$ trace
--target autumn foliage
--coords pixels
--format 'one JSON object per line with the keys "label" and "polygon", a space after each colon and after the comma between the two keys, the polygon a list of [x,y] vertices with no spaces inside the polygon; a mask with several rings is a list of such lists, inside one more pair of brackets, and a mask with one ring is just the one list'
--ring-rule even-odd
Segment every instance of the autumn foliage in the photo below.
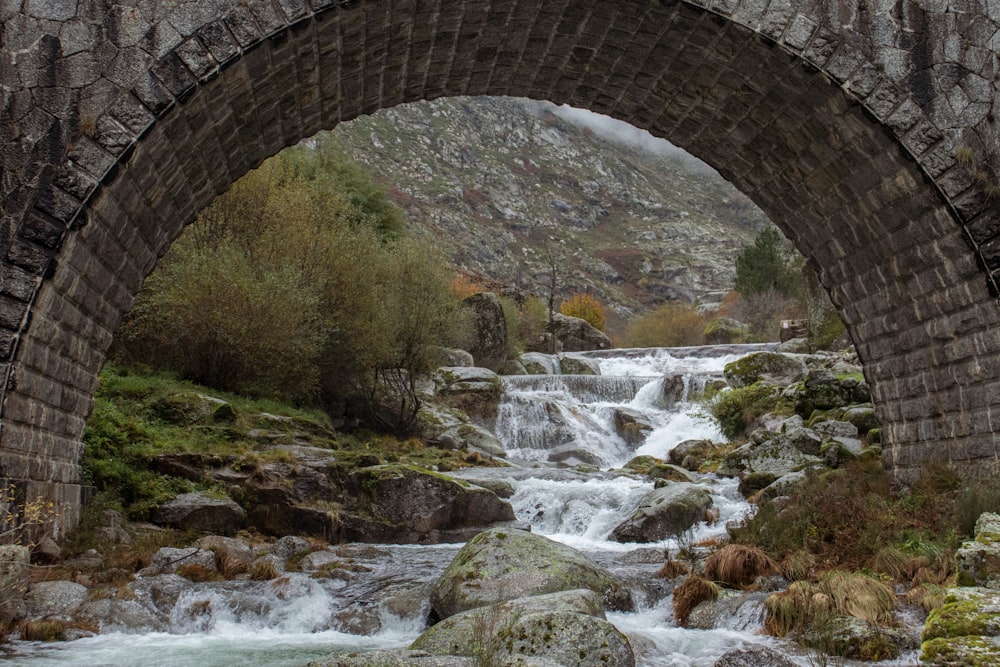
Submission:
{"label": "autumn foliage", "polygon": [[606,325],[606,316],[603,307],[598,299],[590,293],[577,293],[563,301],[560,307],[560,312],[565,315],[583,319],[596,328],[603,331]]}

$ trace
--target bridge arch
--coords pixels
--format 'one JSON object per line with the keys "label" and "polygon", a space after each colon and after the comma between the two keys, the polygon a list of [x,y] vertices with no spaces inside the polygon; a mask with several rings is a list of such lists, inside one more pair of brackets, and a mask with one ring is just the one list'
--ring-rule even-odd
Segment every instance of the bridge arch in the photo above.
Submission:
{"label": "bridge arch", "polygon": [[0,78],[3,217],[0,286],[0,352],[4,381],[0,419],[0,473],[78,507],[81,439],[105,352],[143,279],[185,224],[237,178],[286,146],[352,117],[402,103],[451,95],[507,95],[551,100],[617,117],[683,147],[712,165],[766,211],[817,269],[858,348],[883,427],[884,461],[902,483],[913,478],[923,462],[945,461],[976,475],[997,471],[1000,418],[1000,309],[995,298],[1000,256],[995,105],[1000,17],[978,2],[953,2],[931,11],[922,3],[759,0],[340,0],[179,0],[167,6],[80,0],[66,3],[25,2],[21,10],[5,10]]}

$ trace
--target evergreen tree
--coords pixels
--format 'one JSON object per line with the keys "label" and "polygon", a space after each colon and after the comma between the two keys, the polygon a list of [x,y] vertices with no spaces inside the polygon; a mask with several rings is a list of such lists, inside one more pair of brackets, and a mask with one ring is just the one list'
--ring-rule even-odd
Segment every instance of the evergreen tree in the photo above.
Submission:
{"label": "evergreen tree", "polygon": [[793,297],[800,291],[801,281],[799,270],[795,267],[790,252],[785,249],[782,237],[776,229],[769,227],[757,235],[753,245],[746,247],[736,259],[736,269],[735,290],[745,297],[771,290],[775,291],[786,297]]}

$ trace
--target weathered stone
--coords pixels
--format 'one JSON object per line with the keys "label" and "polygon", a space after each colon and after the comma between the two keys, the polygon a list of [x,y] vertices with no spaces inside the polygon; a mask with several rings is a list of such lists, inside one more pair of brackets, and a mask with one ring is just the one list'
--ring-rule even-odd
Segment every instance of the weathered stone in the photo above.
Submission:
{"label": "weathered stone", "polygon": [[194,492],[181,495],[163,504],[154,512],[153,521],[158,524],[172,526],[185,530],[194,530],[232,536],[241,528],[246,518],[246,514],[240,506],[230,499],[213,497],[201,492]]}
{"label": "weathered stone", "polygon": [[[427,40],[422,13],[398,14],[388,5],[374,7],[370,25],[394,25],[401,48],[385,51],[385,40],[353,29],[354,12],[327,12],[328,3],[171,3],[169,12],[114,6],[96,0],[4,2],[0,69],[3,258],[39,278],[19,317],[5,319],[1,465],[73,502],[70,523],[81,501],[79,448],[90,401],[40,411],[37,399],[70,386],[89,395],[111,339],[154,257],[234,176],[328,123],[453,88],[473,95],[507,93],[523,63],[569,63],[569,67],[540,67],[531,81],[535,96],[572,100],[569,90],[598,111],[619,110],[619,116],[667,135],[716,164],[738,188],[755,194],[834,288],[852,339],[865,360],[882,423],[885,458],[898,482],[913,482],[923,464],[948,458],[966,474],[996,473],[995,409],[1000,346],[991,333],[1000,325],[998,245],[989,233],[998,82],[994,72],[1000,24],[996,4],[904,1],[897,12],[871,12],[868,6],[813,0],[798,4],[727,1],[656,5],[638,16],[627,3],[537,12],[501,36],[471,29],[468,39]],[[26,238],[31,219],[40,211],[73,224],[57,250]],[[500,6],[460,3],[453,8],[455,25],[500,25],[508,19]],[[53,176],[84,170],[97,193],[55,198]],[[84,249],[109,248],[104,239],[130,239],[141,228],[153,244],[115,242],[113,267],[107,261],[80,261]],[[287,53],[315,59],[312,71],[330,73],[319,85],[314,76],[291,77]],[[642,64],[622,85],[609,85],[612,64],[631,60]],[[516,37],[548,24],[566,27],[526,46]],[[296,123],[243,123],[241,114],[284,119],[293,106]],[[122,98],[143,105],[145,120],[122,118]],[[686,45],[685,59],[702,64],[693,76],[677,73],[691,64],[676,57],[670,45]],[[329,30],[345,36],[343,49],[317,49]],[[344,64],[377,62],[369,81]],[[74,332],[73,357],[50,333]],[[629,30],[592,31],[572,27],[629,23]],[[217,69],[211,62],[241,53],[240,66]],[[791,135],[836,137],[836,141],[786,141]],[[870,393],[863,382],[851,388],[851,403]],[[558,204],[553,216],[570,216],[579,206]],[[711,87],[712,95],[679,94]]]}
{"label": "weathered stone", "polygon": [[27,615],[29,619],[54,618],[59,618],[63,620],[70,620],[77,609],[87,597],[89,592],[85,586],[69,581],[52,581],[33,584],[27,596]]}
{"label": "weathered stone", "polygon": [[746,648],[730,649],[712,667],[795,667],[797,663],[774,650],[764,646],[753,646]]}
{"label": "weathered stone", "polygon": [[644,496],[630,518],[617,526],[611,533],[611,538],[619,542],[655,542],[682,533],[696,523],[705,519],[705,511],[713,504],[709,494],[703,487],[683,482],[675,482],[654,490]]}
{"label": "weathered stone", "polygon": [[199,566],[209,570],[216,570],[215,554],[211,551],[193,547],[180,548],[168,547],[162,547],[154,553],[149,566],[143,569],[139,574],[148,577],[165,574],[174,574],[180,568],[184,566]]}
{"label": "weathered stone", "polygon": [[518,530],[492,529],[475,537],[462,548],[434,585],[431,595],[431,604],[436,614],[442,618],[497,602],[530,596],[582,588],[591,590],[602,597],[604,606],[613,609],[631,609],[634,605],[630,591],[611,574],[574,549],[540,536]]}
{"label": "weathered stone", "polygon": [[1000,515],[992,513],[983,513],[977,520],[974,539],[963,543],[955,554],[960,583],[964,585],[977,586],[1000,590]]}
{"label": "weathered stone", "polygon": [[466,298],[464,302],[472,311],[474,328],[473,342],[468,350],[474,358],[476,365],[496,371],[507,358],[508,337],[504,315],[498,297],[492,293],[479,293]]}
{"label": "weathered stone", "polygon": [[805,363],[799,358],[791,355],[771,352],[758,352],[746,356],[725,366],[725,378],[733,387],[747,387],[759,381],[776,386],[783,386],[796,382],[805,377],[807,370]]}
{"label": "weathered stone", "polygon": [[557,312],[554,316],[554,324],[556,328],[556,336],[559,341],[561,350],[567,352],[610,349],[611,342],[607,335],[594,327],[590,323],[583,319],[564,315]]}
{"label": "weathered stone", "polygon": [[561,355],[557,358],[561,374],[572,375],[601,375],[599,363],[591,359],[567,355]]}
{"label": "weathered stone", "polygon": [[9,622],[24,615],[25,611],[24,598],[29,588],[30,552],[28,548],[20,545],[0,545],[0,621]]}

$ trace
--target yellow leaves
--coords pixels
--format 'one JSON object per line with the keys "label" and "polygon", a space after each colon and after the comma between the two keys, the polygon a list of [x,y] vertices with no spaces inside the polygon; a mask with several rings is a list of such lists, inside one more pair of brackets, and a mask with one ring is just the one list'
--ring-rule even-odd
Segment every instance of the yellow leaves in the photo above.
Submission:
{"label": "yellow leaves", "polygon": [[606,325],[606,316],[603,307],[597,297],[588,293],[577,293],[563,301],[560,307],[560,312],[565,315],[583,319],[596,328],[603,331]]}

